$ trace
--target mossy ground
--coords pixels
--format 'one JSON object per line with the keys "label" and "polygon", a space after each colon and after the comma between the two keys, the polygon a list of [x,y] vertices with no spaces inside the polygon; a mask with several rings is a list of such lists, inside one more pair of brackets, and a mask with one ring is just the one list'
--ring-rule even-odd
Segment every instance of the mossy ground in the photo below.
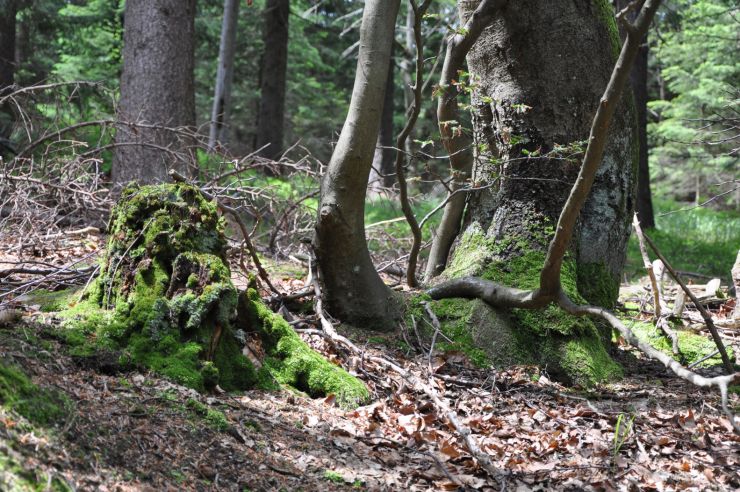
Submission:
{"label": "mossy ground", "polygon": [[[717,350],[716,344],[709,338],[684,329],[676,324],[672,327],[678,336],[679,354],[674,354],[672,350],[672,341],[650,321],[639,320],[625,316],[621,319],[627,327],[642,341],[647,343],[684,365],[690,365],[713,353]],[[699,368],[707,368],[722,366],[722,359],[718,354],[696,365]],[[734,360],[734,351],[732,346],[726,345],[729,358]]]}
{"label": "mossy ground", "polygon": [[[81,302],[62,313],[65,320],[62,336],[73,346],[73,354],[84,356],[106,351],[118,354],[121,364],[146,367],[177,382],[201,391],[219,386],[226,390],[241,390],[256,387],[277,387],[275,381],[296,386],[314,396],[335,392],[340,403],[347,406],[365,401],[369,395],[363,384],[310,349],[280,316],[272,314],[257,296],[244,297],[245,311],[257,313],[248,327],[237,325],[238,293],[230,279],[223,222],[214,203],[208,201],[192,186],[177,184],[126,188],[111,215],[109,237],[99,276],[85,291]],[[259,372],[242,353],[243,340],[237,333],[239,329],[259,332],[269,358]]]}
{"label": "mossy ground", "polygon": [[70,411],[70,402],[64,395],[56,391],[41,388],[32,383],[26,374],[18,368],[8,364],[0,360],[0,403],[5,409],[13,411],[27,419],[31,423],[43,426],[50,426],[64,421]]}

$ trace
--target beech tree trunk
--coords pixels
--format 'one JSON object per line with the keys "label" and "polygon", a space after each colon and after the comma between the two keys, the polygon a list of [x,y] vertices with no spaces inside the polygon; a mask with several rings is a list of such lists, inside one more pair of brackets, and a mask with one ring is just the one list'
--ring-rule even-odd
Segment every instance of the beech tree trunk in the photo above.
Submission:
{"label": "beech tree trunk", "polygon": [[321,195],[314,244],[318,261],[325,305],[329,313],[341,319],[366,328],[391,329],[395,326],[393,322],[400,314],[400,307],[391,289],[386,286],[376,271],[369,254],[364,229],[364,215],[365,195],[380,123],[396,19],[400,0],[368,0],[365,4],[360,32],[360,47],[353,91],[348,114],[322,183]]}
{"label": "beech tree trunk", "polygon": [[239,0],[225,0],[219,51],[219,59],[214,94],[214,99],[210,125],[208,147],[212,151],[218,143],[225,144],[228,133],[228,121],[231,109],[231,92],[233,77],[236,31],[237,27]]}
{"label": "beech tree trunk", "polygon": [[121,94],[118,113],[118,123],[111,181],[118,187],[132,180],[141,184],[168,181],[168,169],[173,167],[183,172],[188,162],[187,153],[191,141],[165,128],[184,128],[193,131],[195,123],[194,80],[194,30],[195,0],[127,0],[124,15],[124,33],[123,64],[120,87]]}
{"label": "beech tree trunk", "polygon": [[387,76],[381,123],[374,155],[369,182],[369,191],[375,192],[379,192],[381,188],[386,188],[391,187],[395,183],[394,172],[394,162],[395,152],[393,148],[395,135],[393,121],[394,117],[395,69],[395,65],[392,60],[392,50],[390,63]]}
{"label": "beech tree trunk", "polygon": [[[15,66],[16,34],[16,21],[17,5],[15,0],[0,0],[0,98],[9,92],[14,83]],[[14,118],[14,114],[9,104],[3,104],[0,108],[0,138],[7,139],[11,134]]]}
{"label": "beech tree trunk", "polygon": [[259,154],[270,159],[278,159],[283,149],[284,122],[289,25],[290,4],[289,0],[267,0],[264,13],[264,43],[265,49],[262,61],[261,72],[261,97],[259,107],[256,149],[266,146]]}

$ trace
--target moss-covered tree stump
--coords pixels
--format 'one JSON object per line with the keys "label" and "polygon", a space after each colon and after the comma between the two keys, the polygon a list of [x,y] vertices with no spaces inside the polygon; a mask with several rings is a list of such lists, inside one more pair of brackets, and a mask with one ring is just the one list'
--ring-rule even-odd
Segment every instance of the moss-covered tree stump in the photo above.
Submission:
{"label": "moss-covered tree stump", "polygon": [[[144,366],[177,382],[199,390],[208,390],[218,385],[226,391],[273,385],[275,381],[292,385],[315,396],[333,393],[341,404],[348,406],[366,401],[369,393],[362,383],[309,348],[283,319],[264,306],[255,291],[240,296],[230,279],[223,222],[215,203],[209,201],[194,187],[184,184],[167,184],[155,186],[130,186],[123,190],[120,200],[112,211],[109,226],[110,235],[100,266],[100,275],[85,291],[80,303],[66,312],[66,337],[82,352],[106,351],[120,354],[122,361]],[[261,339],[267,359],[259,371],[242,352],[246,334],[239,331],[252,332]],[[237,305],[242,313],[237,316]]]}

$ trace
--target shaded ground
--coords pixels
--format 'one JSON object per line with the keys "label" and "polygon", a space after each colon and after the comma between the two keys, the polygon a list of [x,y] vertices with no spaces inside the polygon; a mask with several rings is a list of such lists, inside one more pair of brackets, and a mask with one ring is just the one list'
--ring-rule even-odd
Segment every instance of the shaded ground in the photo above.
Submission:
{"label": "shaded ground", "polygon": [[[412,372],[422,375],[431,363],[437,390],[456,410],[483,450],[490,453],[503,475],[491,479],[470,459],[459,438],[425,395],[412,393],[400,377],[360,357],[350,356],[316,335],[303,335],[317,350],[361,376],[373,393],[373,404],[346,413],[335,406],[332,398],[317,401],[292,392],[201,395],[142,371],[119,373],[110,360],[84,361],[70,357],[53,333],[54,316],[29,307],[22,320],[0,328],[0,362],[19,367],[41,387],[61,390],[72,402],[66,418],[52,426],[31,425],[13,411],[0,410],[0,489],[24,490],[23,485],[84,490],[430,490],[499,489],[504,482],[508,490],[684,490],[732,490],[740,487],[740,441],[719,409],[718,396],[691,386],[622,347],[617,355],[626,368],[626,379],[588,393],[570,390],[552,382],[536,368],[522,367],[505,372],[475,370],[461,354],[417,355],[398,352],[399,340],[372,339],[366,343],[368,355],[393,357]],[[51,255],[47,262],[68,263],[72,254]],[[82,241],[76,254],[81,257],[94,247]],[[731,395],[731,404],[738,410],[738,395]]]}

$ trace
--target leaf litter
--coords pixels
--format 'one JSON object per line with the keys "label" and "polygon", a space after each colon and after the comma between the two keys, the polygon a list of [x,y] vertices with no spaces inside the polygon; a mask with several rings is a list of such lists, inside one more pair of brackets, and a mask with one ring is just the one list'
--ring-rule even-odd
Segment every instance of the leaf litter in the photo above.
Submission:
{"label": "leaf litter", "polygon": [[[461,438],[425,393],[414,392],[399,375],[370,360],[374,357],[392,357],[406,370],[423,379],[429,374],[427,354],[406,354],[382,344],[365,343],[366,358],[349,354],[319,335],[301,334],[312,346],[365,381],[373,395],[373,403],[347,412],[337,407],[333,397],[314,399],[292,391],[202,395],[151,374],[135,372],[107,373],[79,364],[46,329],[54,319],[31,308],[20,325],[0,330],[0,357],[4,363],[19,366],[40,387],[58,389],[70,399],[73,409],[65,421],[49,428],[35,428],[14,412],[3,410],[0,420],[0,449],[30,476],[59,480],[78,490],[480,490],[558,490],[734,490],[740,488],[740,439],[719,409],[719,397],[675,378],[660,366],[621,346],[616,356],[625,367],[627,376],[620,382],[586,392],[559,386],[537,367],[516,367],[503,371],[477,369],[457,352],[434,354],[431,363],[435,390],[457,413],[483,451],[505,472],[503,480],[488,476],[469,454]],[[56,253],[59,264],[94,250],[87,239],[84,248],[74,244],[71,254]],[[202,408],[222,413],[225,421],[216,426],[195,409]],[[300,280],[284,279],[292,291],[304,287]],[[315,328],[318,320],[308,314],[301,324]],[[740,401],[735,393],[729,402],[737,409]]]}

